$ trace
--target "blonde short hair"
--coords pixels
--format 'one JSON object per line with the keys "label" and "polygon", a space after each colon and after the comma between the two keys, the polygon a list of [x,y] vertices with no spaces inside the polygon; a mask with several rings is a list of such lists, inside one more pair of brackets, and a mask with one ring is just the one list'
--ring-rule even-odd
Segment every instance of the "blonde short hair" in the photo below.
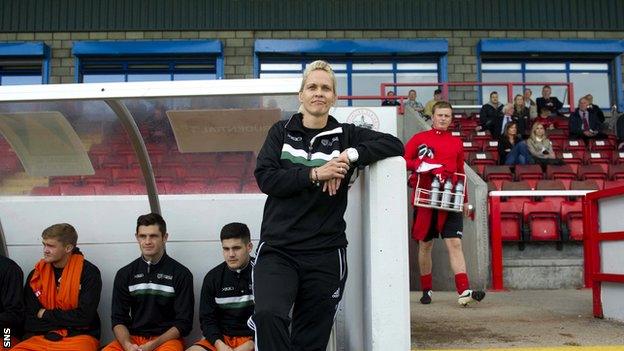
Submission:
{"label": "blonde short hair", "polygon": [[303,73],[303,76],[299,92],[302,92],[304,88],[305,84],[310,73],[316,70],[321,70],[326,72],[329,74],[333,84],[333,93],[336,94],[336,86],[337,84],[335,75],[332,68],[326,61],[321,60],[317,60],[307,65],[307,66]]}
{"label": "blonde short hair", "polygon": [[57,240],[65,245],[72,245],[75,247],[77,244],[77,240],[78,236],[76,231],[74,227],[67,223],[58,223],[60,224],[55,224],[45,229],[42,234],[42,239],[53,239]]}

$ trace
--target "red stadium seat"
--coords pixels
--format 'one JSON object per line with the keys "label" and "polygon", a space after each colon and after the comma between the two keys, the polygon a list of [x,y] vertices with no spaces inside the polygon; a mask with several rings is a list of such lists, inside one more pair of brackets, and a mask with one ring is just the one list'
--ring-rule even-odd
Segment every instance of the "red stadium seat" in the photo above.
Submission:
{"label": "red stadium seat", "polygon": [[129,165],[128,160],[126,156],[116,155],[109,155],[111,156],[106,156],[101,162],[101,168],[114,169],[123,169],[128,168]]}
{"label": "red stadium seat", "polygon": [[57,177],[50,177],[49,181],[50,185],[79,185],[81,182],[81,177],[79,176],[61,176]]}
{"label": "red stadium seat", "polygon": [[168,186],[167,193],[170,194],[204,194],[209,193],[209,189],[207,184],[200,182],[188,182],[186,183],[176,184],[172,184]]}
{"label": "red stadium seat", "polygon": [[219,154],[219,162],[222,164],[233,164],[235,165],[244,164],[250,160],[252,156],[252,152],[224,152]]}
{"label": "red stadium seat", "polygon": [[616,151],[614,154],[614,163],[617,164],[624,164],[624,151]]}
{"label": "red stadium seat", "polygon": [[521,241],[523,238],[522,231],[523,225],[522,221],[523,213],[523,203],[510,201],[506,202],[501,202],[500,206],[501,228],[502,241]]}
{"label": "red stadium seat", "polygon": [[486,142],[492,140],[494,140],[493,139],[489,131],[481,131],[477,132],[474,132],[472,135],[471,139],[474,140],[483,140],[481,141]]}
{"label": "red stadium seat", "polygon": [[251,179],[244,182],[242,188],[242,193],[261,193],[261,191],[259,188],[255,179]]}
{"label": "red stadium seat", "polygon": [[61,191],[61,195],[66,196],[89,195],[94,195],[96,194],[95,189],[93,186],[87,185],[82,186],[68,185],[60,185]]}
{"label": "red stadium seat", "polygon": [[[536,190],[552,190],[561,191],[566,190],[565,186],[561,180],[540,180],[537,184]],[[554,204],[558,209],[563,201],[567,201],[567,196],[545,196],[540,200],[544,201],[548,201]]]}
{"label": "red stadium seat", "polygon": [[588,179],[590,180],[578,181],[572,181],[570,186],[570,190],[600,190],[601,188],[596,180],[597,179]]}
{"label": "red stadium seat", "polygon": [[608,173],[609,177],[607,177],[611,180],[624,180],[624,164],[619,164],[615,165],[610,165]]}
{"label": "red stadium seat", "polygon": [[221,181],[210,184],[207,187],[207,193],[211,194],[230,193],[240,193],[241,187],[241,181],[235,181],[227,180],[225,181]]}
{"label": "red stadium seat", "polygon": [[465,141],[464,140],[463,145],[464,152],[481,152],[483,149],[483,147],[481,143],[474,141]]}
{"label": "red stadium seat", "polygon": [[544,174],[540,166],[535,164],[533,165],[515,165],[515,176],[516,180],[524,180],[528,182],[531,186],[531,188],[535,188],[537,181],[544,178]]}
{"label": "red stadium seat", "polygon": [[[529,191],[533,190],[527,181],[508,181],[503,183],[500,190],[507,191]],[[531,196],[527,195],[528,196],[517,196],[503,197],[502,200],[508,202],[515,202],[521,204],[527,201],[531,201],[532,200]]]}
{"label": "red stadium seat", "polygon": [[566,163],[564,164],[570,165],[575,172],[577,171],[578,167],[579,166],[583,164],[584,164],[585,156],[585,151],[577,151],[571,152],[569,151],[565,151],[561,153],[556,156],[561,159]]}
{"label": "red stadium seat", "polygon": [[527,226],[529,234],[529,239],[533,241],[557,241],[561,239],[560,230],[560,208],[555,206],[552,202],[545,201],[543,202],[525,202],[523,209],[523,219]]}
{"label": "red stadium seat", "polygon": [[497,165],[497,154],[486,152],[477,152],[475,153],[470,153],[468,161],[469,165],[474,166],[473,169],[479,174],[483,174],[484,167],[487,165]]}
{"label": "red stadium seat", "polygon": [[567,140],[564,144],[564,150],[569,152],[570,151],[585,151],[586,147],[584,141],[581,139],[577,140]]}
{"label": "red stadium seat", "polygon": [[570,165],[548,165],[546,172],[547,178],[553,180],[561,180],[567,189],[569,190],[570,182],[577,179],[577,175]]}
{"label": "red stadium seat", "polygon": [[130,185],[126,184],[120,184],[116,185],[94,185],[95,189],[96,195],[131,195],[132,193]]}
{"label": "red stadium seat", "polygon": [[112,169],[113,175],[113,181],[115,184],[134,183],[132,184],[140,183],[144,183],[143,175],[140,169],[136,168],[132,168],[128,169]]}
{"label": "red stadium seat", "polygon": [[484,147],[484,151],[488,152],[497,153],[498,151],[498,141],[494,140],[490,140],[490,141],[485,142]]}
{"label": "red stadium seat", "polygon": [[21,170],[21,165],[19,160],[17,156],[11,151],[10,153],[0,155],[0,173],[5,174],[13,173],[17,172]]}
{"label": "red stadium seat", "polygon": [[612,165],[613,151],[592,151],[586,153],[586,164],[595,164],[601,166],[604,171],[608,173],[608,168],[611,163]]}
{"label": "red stadium seat", "polygon": [[612,151],[614,148],[614,144],[611,140],[607,139],[601,140],[597,140],[591,139],[589,142],[589,150],[594,151]]}
{"label": "red stadium seat", "polygon": [[579,241],[583,240],[583,224],[582,203],[579,201],[566,201],[561,203],[561,217],[563,225],[564,231],[567,235],[568,239],[571,240]]}
{"label": "red stadium seat", "polygon": [[179,171],[183,182],[200,182],[207,183],[214,175],[214,170],[211,168],[183,168]]}
{"label": "red stadium seat", "polygon": [[624,179],[619,179],[621,180],[617,180],[607,181],[605,182],[604,189],[607,189],[619,187],[624,187]]}
{"label": "red stadium seat", "polygon": [[178,171],[176,167],[156,167],[158,168],[154,168],[154,172],[155,180],[158,182],[169,183],[174,183],[178,181]]}
{"label": "red stadium seat", "polygon": [[483,177],[486,181],[490,181],[495,183],[497,188],[501,188],[503,181],[512,181],[513,177],[509,166],[485,165],[483,172]]}
{"label": "red stadium seat", "polygon": [[607,179],[607,173],[601,166],[597,165],[583,165],[579,167],[578,174],[578,180],[586,180],[591,179],[595,180],[600,185],[604,185],[604,183]]}
{"label": "red stadium seat", "polygon": [[94,175],[88,176],[83,176],[83,183],[87,185],[94,185],[98,184],[103,185],[107,185],[112,183],[112,169],[97,169]]}
{"label": "red stadium seat", "polygon": [[52,186],[48,187],[38,186],[39,187],[35,187],[31,190],[30,194],[34,196],[57,196],[61,194],[60,186]]}

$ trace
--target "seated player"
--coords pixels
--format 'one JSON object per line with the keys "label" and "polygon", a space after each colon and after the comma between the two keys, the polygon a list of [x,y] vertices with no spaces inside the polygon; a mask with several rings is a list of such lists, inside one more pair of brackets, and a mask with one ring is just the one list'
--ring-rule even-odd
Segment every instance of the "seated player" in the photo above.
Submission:
{"label": "seated player", "polygon": [[111,318],[115,340],[105,347],[102,351],[182,351],[184,347],[182,337],[187,336],[192,327],[194,302],[192,274],[187,268],[166,254],[165,245],[168,238],[165,221],[159,214],[151,213],[138,217],[135,236],[141,252],[141,256],[118,271],[114,281]]}
{"label": "seated player", "polygon": [[17,338],[21,332],[24,317],[23,296],[23,273],[20,267],[12,260],[4,256],[0,255],[0,327],[9,339],[4,341],[3,345],[0,345],[0,350],[7,350],[18,343]]}
{"label": "seated player", "polygon": [[42,232],[44,258],[39,261],[27,278],[24,290],[25,316],[25,333],[26,339],[10,350],[15,351],[46,351],[50,350],[61,351],[95,351],[99,349],[100,321],[97,311],[102,287],[100,272],[96,266],[86,260],[76,245],[78,236],[76,230],[69,223],[51,225]]}
{"label": "seated player", "polygon": [[225,262],[221,263],[206,274],[203,283],[200,302],[200,322],[203,336],[204,337],[186,351],[203,351],[207,350],[216,351],[226,350],[241,351],[250,351],[254,349],[253,332],[247,325],[247,321],[254,311],[254,303],[251,286],[252,259],[250,255],[253,245],[250,240],[250,231],[244,223],[231,223],[224,226],[221,231],[220,238]]}

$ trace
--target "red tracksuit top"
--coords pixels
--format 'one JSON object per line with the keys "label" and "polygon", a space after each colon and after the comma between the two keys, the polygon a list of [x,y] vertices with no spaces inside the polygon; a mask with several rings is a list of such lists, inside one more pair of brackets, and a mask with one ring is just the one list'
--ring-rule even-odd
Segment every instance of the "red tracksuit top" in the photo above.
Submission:
{"label": "red tracksuit top", "polygon": [[[432,129],[415,134],[406,144],[404,157],[406,160],[406,166],[408,171],[412,172],[409,181],[410,187],[415,187],[417,179],[417,175],[416,170],[423,161],[433,164],[440,164],[443,166],[426,173],[421,173],[420,188],[430,189],[434,174],[440,174],[445,179],[455,173],[464,173],[464,157],[463,144],[460,138],[452,136],[451,132]],[[423,240],[427,233],[431,224],[431,218],[432,212],[430,208],[417,208],[412,234],[413,238],[417,240]],[[423,144],[427,145],[433,152],[433,157],[418,158],[418,147]],[[447,215],[447,211],[440,211],[438,214],[438,231],[441,231]],[[464,193],[464,203],[467,203],[467,193],[465,188]],[[412,205],[414,200],[415,192],[413,192],[411,197]]]}

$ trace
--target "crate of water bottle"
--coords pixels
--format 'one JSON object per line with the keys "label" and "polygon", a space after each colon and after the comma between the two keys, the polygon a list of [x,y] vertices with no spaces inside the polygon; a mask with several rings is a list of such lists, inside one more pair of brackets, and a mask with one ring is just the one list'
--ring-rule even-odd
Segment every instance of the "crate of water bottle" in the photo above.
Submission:
{"label": "crate of water bottle", "polygon": [[430,189],[421,187],[420,174],[418,176],[415,190],[414,205],[420,207],[433,208],[446,211],[462,212],[464,208],[464,203],[466,184],[466,178],[465,174],[455,173],[455,182],[449,177],[443,183],[437,176],[432,180]]}

